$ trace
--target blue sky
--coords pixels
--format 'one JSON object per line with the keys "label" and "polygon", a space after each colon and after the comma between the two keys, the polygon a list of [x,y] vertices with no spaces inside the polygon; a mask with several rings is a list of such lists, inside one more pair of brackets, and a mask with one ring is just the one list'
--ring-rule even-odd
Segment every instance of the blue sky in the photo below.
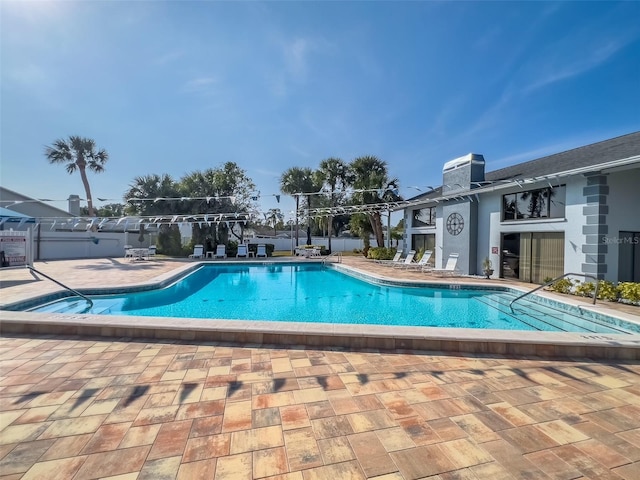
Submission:
{"label": "blue sky", "polygon": [[111,154],[104,173],[89,176],[94,198],[121,199],[135,176],[167,173],[178,179],[185,174],[233,161],[246,170],[261,192],[261,210],[278,207],[287,212],[293,209],[293,199],[285,196],[276,204],[280,175],[291,166],[316,168],[322,159],[336,156],[348,162],[360,155],[375,155],[388,163],[391,176],[399,179],[405,197],[420,193],[414,188],[440,184],[443,163],[471,152],[484,154],[487,171],[640,130],[640,2],[313,2],[111,1],[17,2],[1,1],[1,26],[1,185],[36,198],[66,199],[70,193],[85,197],[79,175],[68,175],[62,166],[48,164],[42,150],[55,139],[72,135],[91,137]]}

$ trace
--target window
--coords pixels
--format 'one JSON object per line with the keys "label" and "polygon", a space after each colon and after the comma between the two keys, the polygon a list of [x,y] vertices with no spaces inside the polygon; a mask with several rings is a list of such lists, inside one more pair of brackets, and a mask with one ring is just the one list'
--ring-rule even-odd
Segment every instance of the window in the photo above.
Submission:
{"label": "window", "polygon": [[503,221],[514,220],[523,220],[537,218],[564,218],[565,214],[565,206],[566,188],[563,184],[562,186],[524,191],[503,195],[502,200],[502,217]]}
{"label": "window", "polygon": [[412,227],[434,226],[436,219],[436,207],[429,207],[425,208],[413,210]]}

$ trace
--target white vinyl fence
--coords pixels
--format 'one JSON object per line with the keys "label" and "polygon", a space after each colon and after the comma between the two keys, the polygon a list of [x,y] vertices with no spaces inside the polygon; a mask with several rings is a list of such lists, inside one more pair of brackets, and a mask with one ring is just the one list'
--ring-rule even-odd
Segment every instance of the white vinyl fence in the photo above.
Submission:
{"label": "white vinyl fence", "polygon": [[[143,248],[155,243],[156,235],[149,233],[145,234],[143,242],[138,241],[139,234],[135,232],[125,232],[57,231],[49,229],[44,225],[29,227],[30,233],[28,249],[33,260],[47,260],[120,257],[124,255],[124,245]],[[276,237],[247,237],[244,241],[248,244],[273,244],[276,251],[293,251],[295,247],[295,239]],[[358,238],[332,238],[332,252],[350,252],[356,249],[360,250],[364,248],[364,242]],[[312,244],[328,248],[328,237],[312,237]],[[299,237],[299,246],[304,246],[306,242],[306,235]],[[371,243],[375,247],[375,240]]]}

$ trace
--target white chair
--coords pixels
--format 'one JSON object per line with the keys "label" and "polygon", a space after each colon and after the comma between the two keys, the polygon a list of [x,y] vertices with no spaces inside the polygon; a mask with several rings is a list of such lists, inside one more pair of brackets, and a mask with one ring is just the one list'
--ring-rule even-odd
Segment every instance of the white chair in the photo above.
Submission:
{"label": "white chair", "polygon": [[248,250],[246,245],[244,244],[239,244],[238,246],[237,253],[236,257],[243,257],[248,258]]}
{"label": "white chair", "polygon": [[132,251],[133,247],[132,245],[125,245],[124,248],[124,257],[125,259],[129,258],[133,258],[134,256],[133,249]]}
{"label": "white chair", "polygon": [[221,244],[217,245],[215,254],[214,258],[227,258],[226,249],[226,245],[224,244]]}
{"label": "white chair", "polygon": [[156,254],[156,245],[150,245],[148,248],[148,257],[155,256]]}
{"label": "white chair", "polygon": [[410,250],[405,258],[403,262],[398,262],[397,264],[393,264],[391,265],[395,268],[401,268],[408,265],[413,263],[416,252],[415,250]]}
{"label": "white chair", "polygon": [[196,244],[195,246],[194,244],[194,249],[193,253],[189,255],[189,258],[198,258],[202,259],[204,256],[204,246],[201,244]]}
{"label": "white chair", "polygon": [[426,250],[418,262],[407,264],[398,265],[398,268],[402,268],[410,270],[421,270],[425,271],[431,268],[428,262],[431,258],[432,254],[432,250]]}
{"label": "white chair", "polygon": [[258,244],[260,245],[257,245],[257,250],[256,257],[262,257],[267,258],[266,245],[262,244]]}
{"label": "white chair", "polygon": [[457,268],[457,263],[459,255],[458,253],[451,253],[444,268],[440,269],[433,268],[433,269],[423,269],[423,271],[430,273],[441,275],[445,275],[454,276],[458,274],[459,272]]}

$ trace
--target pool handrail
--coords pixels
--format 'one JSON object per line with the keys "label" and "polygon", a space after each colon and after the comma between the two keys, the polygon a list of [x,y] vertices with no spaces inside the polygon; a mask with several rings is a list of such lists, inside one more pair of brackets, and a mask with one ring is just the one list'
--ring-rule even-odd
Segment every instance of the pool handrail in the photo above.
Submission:
{"label": "pool handrail", "polygon": [[513,306],[512,306],[514,302],[545,287],[552,284],[561,279],[568,276],[582,276],[586,278],[591,278],[595,280],[595,289],[593,299],[593,303],[595,306],[598,293],[599,283],[598,278],[594,276],[589,274],[579,273],[565,273],[561,275],[540,285],[533,289],[522,294],[514,299],[509,303],[509,307],[512,313],[514,313]]}
{"label": "pool handrail", "polygon": [[333,252],[327,256],[322,260],[324,265],[331,258],[335,259],[337,263],[342,263],[342,252],[340,251],[335,251],[337,252]]}
{"label": "pool handrail", "polygon": [[93,308],[93,301],[89,298],[83,294],[73,289],[44,273],[29,265],[26,265],[26,268],[50,280],[60,286],[69,291],[75,295],[81,297],[89,303],[89,309]]}

